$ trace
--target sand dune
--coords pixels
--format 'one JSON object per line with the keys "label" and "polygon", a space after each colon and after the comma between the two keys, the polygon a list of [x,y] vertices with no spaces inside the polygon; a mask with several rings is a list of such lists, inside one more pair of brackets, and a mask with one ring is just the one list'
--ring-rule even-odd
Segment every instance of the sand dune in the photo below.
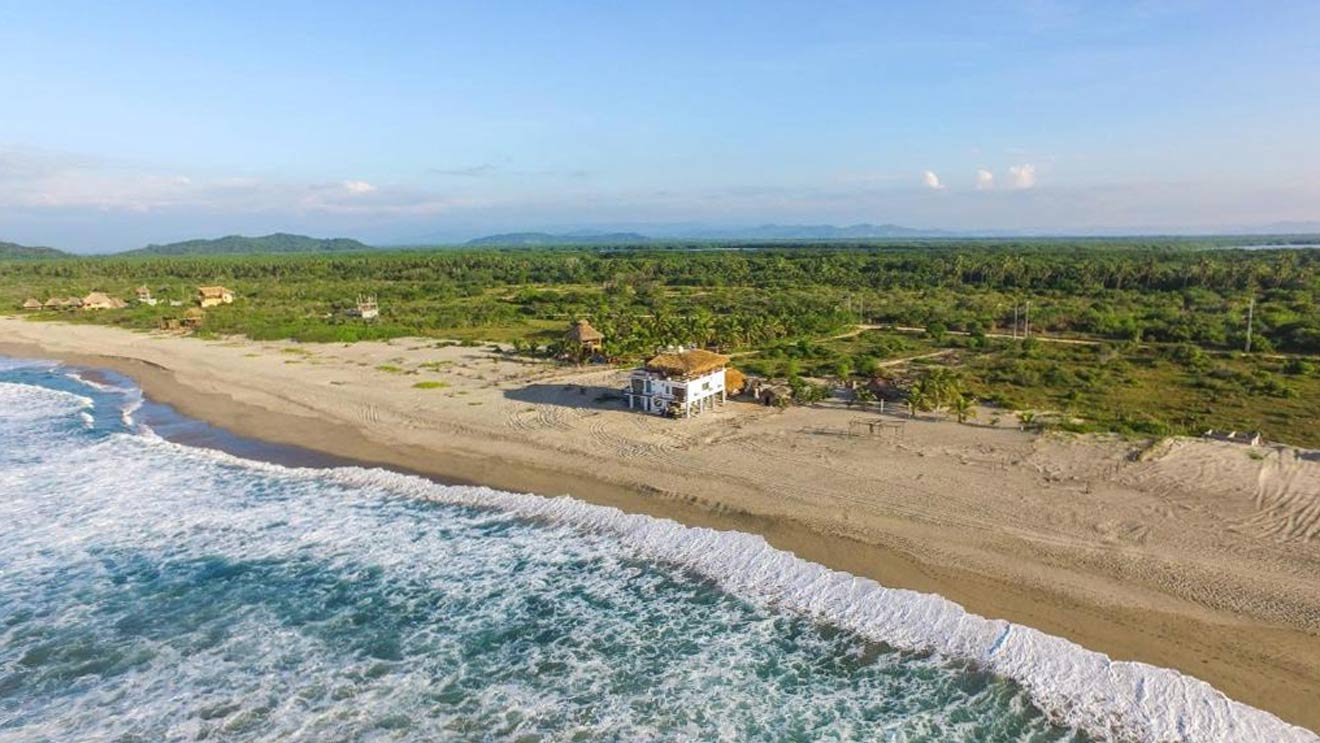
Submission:
{"label": "sand dune", "polygon": [[841,406],[779,411],[739,402],[694,420],[670,421],[628,412],[613,395],[623,378],[617,369],[566,369],[418,338],[352,345],[201,341],[95,327],[0,319],[0,337],[9,349],[111,365],[135,375],[151,395],[240,433],[514,490],[561,493],[697,524],[755,531],[805,557],[895,586],[938,592],[981,614],[1030,625],[1120,658],[1170,666],[1209,681],[1233,697],[1320,730],[1320,462],[1317,451],[1179,439],[1154,447],[1107,437],[1034,436],[982,414],[982,426],[918,420],[888,438],[849,437],[849,422],[862,414]]}

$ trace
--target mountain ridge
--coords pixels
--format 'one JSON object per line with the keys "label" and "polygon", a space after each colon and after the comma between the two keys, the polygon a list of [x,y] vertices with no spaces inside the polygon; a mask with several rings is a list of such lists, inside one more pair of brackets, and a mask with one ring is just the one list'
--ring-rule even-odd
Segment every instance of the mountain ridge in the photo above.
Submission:
{"label": "mountain ridge", "polygon": [[568,233],[528,232],[503,233],[483,236],[466,241],[464,246],[495,246],[499,245],[512,246],[562,245],[569,244],[578,245],[589,244],[593,245],[608,244],[632,244],[650,242],[652,238],[637,233],[627,232],[614,233],[589,231],[577,231]]}
{"label": "mountain ridge", "polygon": [[363,252],[377,250],[371,246],[351,238],[318,238],[288,233],[273,233],[268,235],[253,237],[232,235],[211,239],[197,239],[165,244],[150,244],[144,247],[114,254],[123,256],[146,255],[224,255]]}
{"label": "mountain ridge", "polygon": [[71,254],[54,248],[41,246],[27,246],[10,242],[0,241],[0,259],[37,259],[70,257]]}
{"label": "mountain ridge", "polygon": [[633,244],[669,240],[835,240],[892,238],[957,237],[959,233],[944,230],[911,228],[895,224],[882,224],[860,223],[843,226],[824,224],[780,224],[768,223],[752,227],[732,228],[705,228],[698,226],[674,228],[661,228],[647,234],[635,231],[574,230],[565,232],[533,231],[503,233],[480,236],[466,241],[466,246],[507,245],[546,245],[628,243]]}

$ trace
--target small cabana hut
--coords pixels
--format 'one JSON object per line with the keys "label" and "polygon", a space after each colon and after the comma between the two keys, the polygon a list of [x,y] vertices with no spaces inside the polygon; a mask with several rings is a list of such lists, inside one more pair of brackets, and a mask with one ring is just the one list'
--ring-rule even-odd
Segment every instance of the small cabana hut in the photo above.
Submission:
{"label": "small cabana hut", "polygon": [[157,305],[157,299],[154,298],[150,290],[146,285],[141,285],[135,291],[137,301],[141,304],[152,306]]}
{"label": "small cabana hut", "polygon": [[21,308],[28,311],[37,310],[41,310],[43,306],[42,302],[34,298],[29,298],[22,303]]}
{"label": "small cabana hut", "polygon": [[42,308],[49,310],[54,310],[63,309],[66,305],[65,300],[57,297],[51,297],[45,301]]}
{"label": "small cabana hut", "polygon": [[198,299],[199,305],[203,308],[233,303],[234,299],[234,293],[230,290],[222,286],[204,286],[198,288]]}
{"label": "small cabana hut", "polygon": [[125,302],[117,297],[113,297],[103,292],[91,292],[81,300],[80,304],[83,310],[121,309],[127,306]]}
{"label": "small cabana hut", "polygon": [[728,357],[701,349],[679,349],[656,355],[630,374],[628,385],[623,391],[630,407],[656,414],[689,417],[724,402],[726,398],[725,369],[729,361]]}
{"label": "small cabana hut", "polygon": [[189,309],[185,312],[181,323],[184,328],[194,330],[199,328],[203,325],[206,314],[204,310],[195,307]]}
{"label": "small cabana hut", "polygon": [[588,320],[579,318],[566,333],[565,338],[568,343],[575,346],[583,352],[594,353],[599,351],[605,336],[592,326]]}

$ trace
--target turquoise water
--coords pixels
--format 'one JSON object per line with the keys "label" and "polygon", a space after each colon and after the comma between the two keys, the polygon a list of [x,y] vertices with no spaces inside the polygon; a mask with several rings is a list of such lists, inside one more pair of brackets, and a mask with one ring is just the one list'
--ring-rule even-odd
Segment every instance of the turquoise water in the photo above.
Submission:
{"label": "turquoise water", "polygon": [[[290,469],[163,441],[132,419],[136,390],[93,387],[63,367],[0,361],[0,737],[0,741],[867,741],[1082,741],[1098,739],[1050,722],[1024,686],[975,663],[894,646],[783,606],[794,603],[731,590],[677,563],[653,560],[638,542],[584,522],[527,515],[550,500],[449,487],[376,471]],[[1003,623],[991,626],[992,654],[1015,643]],[[760,567],[743,583],[774,580]]]}
{"label": "turquoise water", "polygon": [[121,417],[122,396],[81,385],[59,370],[21,368],[0,375],[0,591],[7,599],[0,613],[0,737],[9,740],[803,740],[880,740],[1051,741],[1072,738],[1043,720],[1012,682],[895,651],[796,617],[752,606],[683,571],[640,560],[604,536],[523,520],[499,511],[448,506],[212,456],[133,433]]}

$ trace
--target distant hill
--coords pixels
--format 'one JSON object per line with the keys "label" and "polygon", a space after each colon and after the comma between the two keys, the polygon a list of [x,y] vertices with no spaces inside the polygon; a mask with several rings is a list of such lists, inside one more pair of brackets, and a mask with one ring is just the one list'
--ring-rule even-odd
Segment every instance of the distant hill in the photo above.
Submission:
{"label": "distant hill", "polygon": [[788,225],[770,224],[741,228],[723,228],[692,225],[677,227],[658,226],[651,235],[634,232],[609,232],[585,230],[561,233],[529,232],[508,233],[480,237],[466,242],[470,246],[506,246],[634,244],[658,241],[681,240],[786,241],[795,240],[847,240],[940,237],[955,237],[958,233],[940,230],[915,229],[892,224],[876,224],[862,223],[846,226],[822,225]]}
{"label": "distant hill", "polygon": [[635,233],[606,233],[585,231],[571,233],[555,234],[540,232],[526,232],[498,234],[476,238],[465,242],[469,246],[520,246],[567,245],[634,244],[648,242],[651,238]]}
{"label": "distant hill", "polygon": [[282,233],[277,233],[260,237],[228,236],[216,239],[199,239],[161,245],[153,244],[140,249],[125,251],[119,255],[216,255],[350,252],[361,252],[373,250],[370,246],[355,240],[344,238],[333,238],[325,239]]}
{"label": "distant hill", "polygon": [[915,229],[892,224],[880,224],[861,223],[848,226],[820,225],[788,225],[768,224],[755,227],[703,231],[688,236],[693,237],[702,237],[710,239],[764,240],[834,240],[931,237],[951,237],[957,233],[940,230]]}
{"label": "distant hill", "polygon": [[0,259],[34,259],[68,257],[68,253],[50,247],[33,247],[0,241]]}

